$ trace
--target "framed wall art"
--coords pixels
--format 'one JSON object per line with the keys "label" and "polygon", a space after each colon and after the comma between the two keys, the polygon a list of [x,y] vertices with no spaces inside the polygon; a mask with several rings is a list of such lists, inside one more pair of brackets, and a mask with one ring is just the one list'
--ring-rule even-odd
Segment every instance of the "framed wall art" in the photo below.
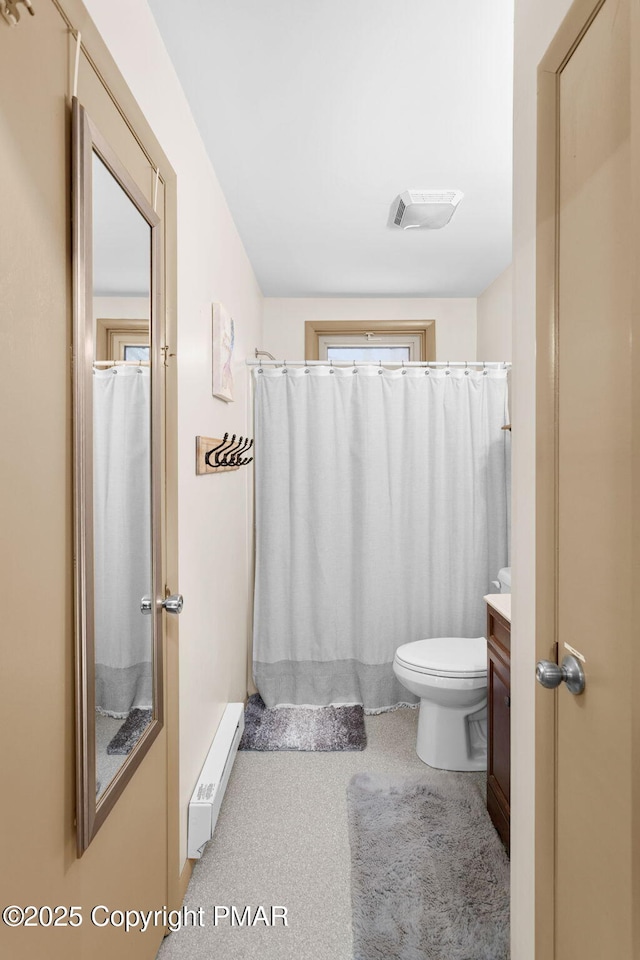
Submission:
{"label": "framed wall art", "polygon": [[232,364],[234,344],[234,321],[225,308],[221,303],[212,303],[212,390],[213,396],[229,402],[233,402],[233,379]]}

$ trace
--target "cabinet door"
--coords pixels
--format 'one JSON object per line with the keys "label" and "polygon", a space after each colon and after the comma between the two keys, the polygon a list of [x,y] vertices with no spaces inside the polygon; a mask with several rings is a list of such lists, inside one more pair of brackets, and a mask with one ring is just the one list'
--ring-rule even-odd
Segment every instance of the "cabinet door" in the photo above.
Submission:
{"label": "cabinet door", "polygon": [[489,786],[493,789],[498,800],[508,814],[510,799],[510,670],[490,647],[489,652],[489,676],[488,680],[489,694],[488,704],[490,733],[489,742],[488,773]]}

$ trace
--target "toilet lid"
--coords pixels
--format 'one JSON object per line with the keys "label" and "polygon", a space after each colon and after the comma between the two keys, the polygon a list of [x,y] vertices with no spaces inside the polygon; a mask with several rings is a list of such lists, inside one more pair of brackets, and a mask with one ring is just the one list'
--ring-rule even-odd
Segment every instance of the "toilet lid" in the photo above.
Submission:
{"label": "toilet lid", "polygon": [[402,645],[396,650],[396,658],[399,662],[416,671],[444,677],[480,677],[487,674],[487,653],[486,638],[436,638],[420,640]]}

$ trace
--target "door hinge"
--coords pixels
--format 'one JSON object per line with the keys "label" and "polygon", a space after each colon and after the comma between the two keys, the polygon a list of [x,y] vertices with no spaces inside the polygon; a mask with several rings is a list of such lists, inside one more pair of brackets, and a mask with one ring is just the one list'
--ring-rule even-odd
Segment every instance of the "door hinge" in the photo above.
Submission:
{"label": "door hinge", "polygon": [[163,355],[163,363],[167,367],[169,358],[175,358],[177,354],[174,352],[169,352],[169,345],[164,345],[159,349]]}

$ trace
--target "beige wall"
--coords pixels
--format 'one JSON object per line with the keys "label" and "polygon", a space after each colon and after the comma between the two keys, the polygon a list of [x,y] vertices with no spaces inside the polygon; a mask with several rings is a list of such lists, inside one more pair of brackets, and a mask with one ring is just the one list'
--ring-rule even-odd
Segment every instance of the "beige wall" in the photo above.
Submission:
{"label": "beige wall", "polygon": [[[179,587],[186,601],[180,621],[180,788],[181,850],[186,857],[187,804],[226,702],[245,699],[249,588],[249,524],[251,468],[216,476],[196,477],[194,469],[195,435],[222,436],[225,431],[246,435],[248,428],[247,371],[243,361],[261,341],[262,295],[147,2],[124,0],[87,0],[86,4],[111,53],[172,164],[178,179],[178,278]],[[210,302],[222,301],[235,319],[235,402],[228,404],[211,396],[211,329]]]}
{"label": "beige wall", "polygon": [[471,360],[476,358],[476,302],[474,298],[447,299],[393,298],[264,298],[264,323],[262,344],[257,345],[280,359],[304,359],[304,323],[308,320],[346,320],[435,319],[437,360]]}
{"label": "beige wall", "polygon": [[514,290],[513,349],[514,376],[512,389],[513,457],[512,530],[513,600],[512,655],[512,785],[511,789],[512,937],[512,960],[531,960],[534,956],[534,758],[535,582],[535,351],[536,345],[535,286],[536,178],[536,67],[570,5],[569,0],[515,0],[514,93],[514,131],[513,286]]}
{"label": "beige wall", "polygon": [[494,280],[477,299],[477,360],[489,361],[504,360],[510,361],[512,357],[513,280],[513,272],[511,264]]}
{"label": "beige wall", "polygon": [[108,297],[94,297],[93,301],[94,307],[94,317],[109,319],[149,319],[149,297],[116,297],[110,296]]}

